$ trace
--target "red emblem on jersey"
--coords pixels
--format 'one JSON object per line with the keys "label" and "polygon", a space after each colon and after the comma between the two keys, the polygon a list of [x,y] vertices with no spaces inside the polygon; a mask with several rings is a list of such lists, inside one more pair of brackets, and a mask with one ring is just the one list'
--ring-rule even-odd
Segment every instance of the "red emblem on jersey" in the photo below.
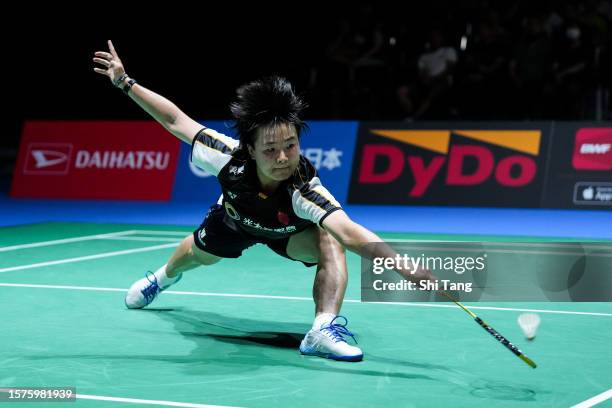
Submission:
{"label": "red emblem on jersey", "polygon": [[277,219],[284,225],[288,225],[289,223],[289,217],[286,213],[279,211],[277,215]]}

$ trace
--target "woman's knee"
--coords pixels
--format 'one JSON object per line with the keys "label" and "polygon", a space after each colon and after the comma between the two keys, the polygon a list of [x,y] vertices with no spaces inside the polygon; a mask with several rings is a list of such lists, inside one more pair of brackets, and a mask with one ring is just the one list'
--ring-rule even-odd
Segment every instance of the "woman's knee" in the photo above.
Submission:
{"label": "woman's knee", "polygon": [[317,263],[340,257],[345,257],[345,249],[333,236],[323,229],[316,226],[314,226],[304,231],[297,236],[292,237],[288,246],[287,251],[292,258],[307,262]]}
{"label": "woman's knee", "polygon": [[217,263],[222,259],[220,257],[213,255],[201,249],[196,245],[194,240],[193,235],[190,235],[184,239],[182,244],[185,244],[189,249],[189,256],[196,262],[202,265],[211,265]]}
{"label": "woman's knee", "polygon": [[311,227],[297,234],[290,237],[286,250],[287,254],[292,258],[303,262],[318,263],[319,259],[319,244],[318,227],[312,225]]}

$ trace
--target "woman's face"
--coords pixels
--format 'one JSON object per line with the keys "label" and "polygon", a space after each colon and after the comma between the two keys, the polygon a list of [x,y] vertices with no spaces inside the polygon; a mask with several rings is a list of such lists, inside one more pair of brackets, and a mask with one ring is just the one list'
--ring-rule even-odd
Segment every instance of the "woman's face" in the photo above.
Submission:
{"label": "woman's face", "polygon": [[248,146],[249,152],[251,156],[256,162],[258,176],[262,186],[270,186],[275,187],[279,183],[291,177],[299,164],[300,150],[297,132],[293,125],[285,123],[271,125],[257,129],[255,136],[254,146]]}

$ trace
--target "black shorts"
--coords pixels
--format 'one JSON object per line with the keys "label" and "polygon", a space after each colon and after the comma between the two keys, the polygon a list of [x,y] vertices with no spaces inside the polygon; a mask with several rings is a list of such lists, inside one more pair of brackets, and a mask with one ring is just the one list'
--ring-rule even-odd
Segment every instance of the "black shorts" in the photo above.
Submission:
{"label": "black shorts", "polygon": [[[264,238],[254,237],[240,231],[232,229],[224,221],[225,211],[221,205],[217,204],[211,206],[204,220],[198,229],[193,232],[194,241],[197,247],[202,250],[213,255],[223,258],[239,258],[244,250],[258,243],[264,244],[278,254],[288,259],[298,261],[287,254],[286,249],[289,241],[289,237],[275,240],[267,240]],[[301,261],[307,268],[318,264],[312,263]]]}

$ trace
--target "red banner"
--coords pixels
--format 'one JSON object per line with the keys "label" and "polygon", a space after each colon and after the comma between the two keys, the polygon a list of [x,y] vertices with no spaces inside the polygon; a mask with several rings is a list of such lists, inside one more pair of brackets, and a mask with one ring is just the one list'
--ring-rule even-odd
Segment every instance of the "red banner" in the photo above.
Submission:
{"label": "red banner", "polygon": [[577,170],[612,170],[612,129],[608,128],[582,128],[577,133],[575,139],[574,151],[572,159],[573,168]]}
{"label": "red banner", "polygon": [[150,121],[27,121],[24,126],[19,153],[14,174],[11,193],[12,197],[103,199],[170,200],[177,165],[180,142],[158,124]]}

